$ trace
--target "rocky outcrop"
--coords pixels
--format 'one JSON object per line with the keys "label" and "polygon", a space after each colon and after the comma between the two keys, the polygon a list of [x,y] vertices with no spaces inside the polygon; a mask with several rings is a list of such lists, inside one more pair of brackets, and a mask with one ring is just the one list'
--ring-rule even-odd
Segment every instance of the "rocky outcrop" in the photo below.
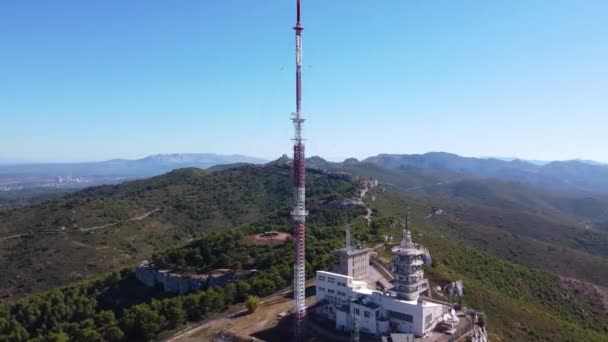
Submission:
{"label": "rocky outcrop", "polygon": [[149,287],[158,287],[166,292],[182,294],[202,289],[209,287],[220,286],[229,282],[247,279],[254,271],[236,271],[223,269],[207,274],[184,275],[167,270],[161,270],[156,268],[146,260],[140,263],[136,269],[136,278],[143,284]]}
{"label": "rocky outcrop", "polygon": [[344,180],[350,182],[356,180],[356,177],[348,173],[344,172],[331,172],[333,173],[328,173],[327,176],[329,179],[333,179]]}
{"label": "rocky outcrop", "polygon": [[580,294],[584,297],[593,305],[597,308],[608,314],[608,288],[582,281],[577,279],[560,276],[560,286],[565,289],[573,291]]}
{"label": "rocky outcrop", "polygon": [[378,187],[378,180],[371,178],[366,179],[362,180],[362,185],[369,190],[372,190]]}
{"label": "rocky outcrop", "polygon": [[351,200],[335,201],[335,200],[327,203],[327,206],[332,207],[341,208],[339,209],[351,208],[362,207],[366,205],[361,201],[359,200]]}
{"label": "rocky outcrop", "polygon": [[424,251],[423,260],[425,265],[428,266],[432,266],[432,258],[430,252],[427,248],[423,247],[420,248]]}
{"label": "rocky outcrop", "polygon": [[456,281],[448,284],[444,286],[444,292],[449,295],[455,296],[459,296],[459,297],[463,296],[463,284],[461,280]]}

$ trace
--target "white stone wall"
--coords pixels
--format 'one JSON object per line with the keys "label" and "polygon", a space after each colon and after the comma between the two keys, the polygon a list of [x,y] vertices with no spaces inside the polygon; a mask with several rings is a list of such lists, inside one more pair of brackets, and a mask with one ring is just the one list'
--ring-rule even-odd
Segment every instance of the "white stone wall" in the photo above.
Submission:
{"label": "white stone wall", "polygon": [[352,277],[350,277],[343,275],[327,272],[318,271],[316,274],[316,295],[317,301],[326,300],[331,303],[338,305],[345,303],[353,296],[352,281]]}
{"label": "white stone wall", "polygon": [[368,273],[369,261],[369,252],[368,252],[357,255],[355,255],[353,259],[353,277],[356,279],[362,279],[366,277]]}
{"label": "white stone wall", "polygon": [[[358,310],[359,321],[360,331],[370,334],[376,335],[379,333],[377,325],[376,316],[376,311],[380,311],[380,308],[372,309],[364,305],[353,303],[351,306],[351,315],[356,314],[356,310]],[[366,312],[370,316],[366,318]]]}
{"label": "white stone wall", "polygon": [[149,287],[154,287],[156,284],[156,272],[155,272],[147,267],[148,266],[147,262],[142,262],[136,269],[136,277],[140,282]]}
{"label": "white stone wall", "polygon": [[366,278],[368,274],[368,269],[370,266],[370,256],[371,250],[367,249],[355,250],[349,252],[342,250],[337,252],[337,261],[332,272],[350,276],[357,280]]}
{"label": "white stone wall", "polygon": [[174,273],[168,270],[159,270],[152,267],[147,261],[143,261],[136,269],[136,278],[143,284],[149,287],[160,287],[166,292],[183,294],[205,288],[223,285],[229,282],[245,279],[251,274],[249,273],[238,274],[235,272],[229,272],[224,274],[210,275],[206,275],[184,276],[180,274]]}

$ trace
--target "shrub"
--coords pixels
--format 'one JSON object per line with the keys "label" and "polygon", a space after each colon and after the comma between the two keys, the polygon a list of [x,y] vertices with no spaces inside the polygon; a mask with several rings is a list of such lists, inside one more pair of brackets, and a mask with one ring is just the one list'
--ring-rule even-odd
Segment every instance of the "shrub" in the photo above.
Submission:
{"label": "shrub", "polygon": [[257,309],[259,306],[261,302],[260,298],[256,296],[250,296],[246,299],[245,304],[249,313],[254,313]]}

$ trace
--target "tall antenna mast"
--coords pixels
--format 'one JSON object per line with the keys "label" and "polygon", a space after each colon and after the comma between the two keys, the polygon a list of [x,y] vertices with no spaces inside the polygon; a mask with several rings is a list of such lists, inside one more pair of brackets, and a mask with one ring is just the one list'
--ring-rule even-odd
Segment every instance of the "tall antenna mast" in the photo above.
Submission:
{"label": "tall antenna mast", "polygon": [[294,332],[296,341],[301,341],[303,338],[303,328],[306,311],[305,300],[305,221],[307,214],[305,206],[305,150],[302,135],[302,128],[304,120],[301,113],[302,73],[302,44],[301,33],[303,29],[301,22],[301,17],[300,0],[297,0],[297,22],[294,29],[296,33],[296,112],[292,114],[292,120],[295,128],[294,145],[294,207],[291,213],[294,227],[295,243],[294,282],[294,319],[295,327]]}
{"label": "tall antenna mast", "polygon": [[414,245],[412,241],[410,228],[409,213],[409,207],[406,207],[405,219],[402,240],[400,246],[403,247],[408,248],[412,248],[415,246]]}

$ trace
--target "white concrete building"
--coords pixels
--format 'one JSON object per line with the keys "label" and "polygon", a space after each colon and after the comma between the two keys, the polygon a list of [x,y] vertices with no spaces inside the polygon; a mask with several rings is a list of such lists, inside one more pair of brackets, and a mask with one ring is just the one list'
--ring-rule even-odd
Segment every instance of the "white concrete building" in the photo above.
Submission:
{"label": "white concrete building", "polygon": [[356,314],[359,318],[360,331],[366,333],[374,335],[383,335],[394,332],[412,333],[417,336],[422,336],[434,328],[449,307],[422,299],[415,301],[409,301],[401,299],[392,294],[369,289],[364,281],[356,281],[351,277],[330,272],[318,271],[316,275],[316,290],[317,302],[325,301],[326,305],[319,309],[327,319],[336,320],[336,329],[349,331],[353,325],[353,318]]}
{"label": "white concrete building", "polygon": [[[419,293],[429,287],[420,267],[422,263],[421,254],[411,242],[411,236],[408,231],[404,231],[404,237],[400,247],[393,250],[395,264],[399,266],[393,270],[397,287],[395,292],[384,292],[372,289],[366,282],[355,278],[347,266],[349,275],[322,271],[316,271],[316,298],[319,305],[317,311],[327,319],[335,321],[336,329],[350,331],[354,324],[353,319],[358,316],[359,332],[375,335],[386,335],[397,332],[414,334],[416,336],[423,336],[433,329],[442,319],[443,314],[449,311],[451,307],[419,297]],[[348,263],[350,253],[337,252],[339,256],[343,254]],[[365,255],[370,255],[368,250]],[[362,275],[360,279],[366,278]]]}
{"label": "white concrete building", "polygon": [[363,248],[358,244],[354,246],[351,243],[351,235],[350,228],[347,224],[345,231],[345,246],[341,248],[334,250],[335,258],[335,262],[333,266],[332,272],[335,273],[349,276],[354,278],[354,280],[362,280],[368,276],[370,264],[370,255],[373,249],[367,248]]}
{"label": "white concrete building", "polygon": [[363,280],[368,274],[368,269],[370,267],[370,257],[371,249],[367,248],[357,248],[355,247],[347,246],[334,251],[336,255],[336,261],[333,268],[333,272],[335,273],[347,275],[352,277],[356,280]]}

